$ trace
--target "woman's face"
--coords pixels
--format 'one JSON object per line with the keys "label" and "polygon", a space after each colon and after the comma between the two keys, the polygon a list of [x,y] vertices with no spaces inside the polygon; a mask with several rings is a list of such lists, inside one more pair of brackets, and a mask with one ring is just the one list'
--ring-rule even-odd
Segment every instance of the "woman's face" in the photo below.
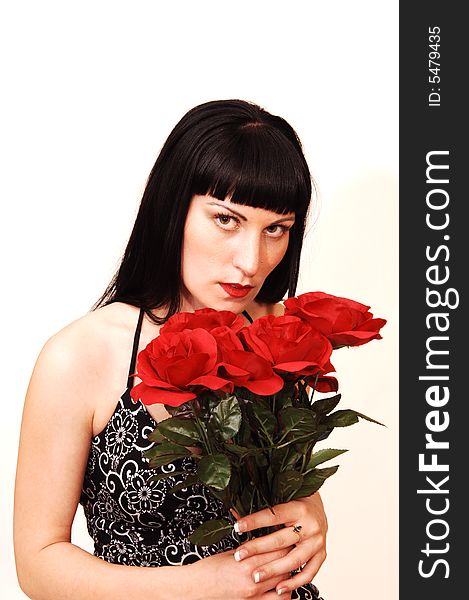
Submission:
{"label": "woman's face", "polygon": [[[269,273],[280,263],[287,250],[289,238],[289,230],[294,224],[295,216],[293,212],[283,215],[263,209],[236,204],[226,199],[222,201],[208,195],[194,195],[191,201],[186,219],[182,252],[182,311],[190,311],[206,307],[240,313],[254,300]],[[249,286],[241,290],[239,286]]]}

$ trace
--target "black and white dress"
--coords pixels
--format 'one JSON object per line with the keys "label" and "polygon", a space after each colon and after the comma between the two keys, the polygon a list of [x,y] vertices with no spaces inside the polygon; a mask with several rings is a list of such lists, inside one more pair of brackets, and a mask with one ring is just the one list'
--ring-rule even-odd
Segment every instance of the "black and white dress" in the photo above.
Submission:
{"label": "black and white dress", "polygon": [[[205,486],[198,484],[185,488],[174,494],[167,493],[175,485],[184,479],[185,475],[177,475],[154,482],[148,481],[151,476],[161,472],[194,471],[197,466],[193,458],[185,457],[159,469],[151,469],[143,453],[154,445],[146,438],[157,424],[140,402],[135,404],[129,396],[133,383],[130,375],[135,372],[137,352],[144,312],[141,308],[135,333],[127,387],[120,399],[112,416],[103,431],[92,439],[80,501],[83,506],[89,532],[94,541],[94,555],[112,563],[148,567],[184,565],[223,551],[235,548],[246,538],[233,532],[217,544],[201,547],[192,544],[186,539],[196,528],[208,519],[219,519],[227,516],[224,506]],[[318,600],[318,592],[314,585],[308,584],[294,591],[291,598]]]}

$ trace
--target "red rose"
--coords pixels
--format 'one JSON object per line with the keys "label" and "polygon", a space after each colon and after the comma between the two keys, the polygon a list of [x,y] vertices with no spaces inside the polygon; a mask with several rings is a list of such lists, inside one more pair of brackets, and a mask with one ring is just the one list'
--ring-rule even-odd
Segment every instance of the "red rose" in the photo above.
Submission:
{"label": "red rose", "polygon": [[319,392],[327,393],[332,392],[338,392],[338,382],[336,378],[331,376],[323,376],[318,378],[315,384],[315,378],[312,378],[309,383],[309,385]]}
{"label": "red rose", "polygon": [[322,374],[335,370],[329,360],[332,352],[332,347],[327,338],[298,317],[292,316],[279,316],[267,315],[256,320],[249,326],[244,328],[240,334],[247,347],[270,362],[276,371],[292,373],[306,376],[316,374]]}
{"label": "red rose", "polygon": [[358,346],[366,343],[374,339],[382,339],[379,330],[386,324],[386,320],[378,318],[373,318],[373,314],[368,311],[370,307],[346,298],[339,297],[321,292],[308,292],[297,297],[285,300],[286,314],[299,316],[329,339],[334,349],[344,346]]}
{"label": "red rose", "polygon": [[214,390],[222,389],[231,393],[234,385],[229,381],[217,376],[214,371],[217,361],[217,342],[211,334],[203,329],[187,330],[175,333],[162,333],[148,344],[146,348],[139,353],[137,364],[137,375],[143,381],[131,389],[130,395],[134,401],[140,400],[145,404],[161,403],[173,406],[178,406],[197,397],[192,388],[196,386],[200,386]]}
{"label": "red rose", "polygon": [[245,387],[253,393],[258,395],[265,396],[274,394],[281,390],[284,384],[283,379],[273,371],[272,366],[266,359],[253,353],[244,350],[223,348],[223,360],[217,364],[216,372],[221,378],[229,380],[237,387]]}
{"label": "red rose", "polygon": [[178,332],[186,330],[192,330],[197,328],[201,328],[209,332],[216,339],[218,350],[218,356],[217,361],[220,362],[224,359],[221,352],[223,348],[243,350],[243,346],[236,334],[244,327],[244,321],[242,316],[229,311],[219,311],[209,308],[205,308],[190,312],[183,312],[177,313],[168,319],[164,326],[161,328],[160,333]]}
{"label": "red rose", "polygon": [[192,329],[201,328],[213,334],[219,327],[227,327],[236,333],[240,331],[244,325],[244,321],[242,315],[238,315],[230,311],[219,311],[209,308],[195,310],[194,312],[179,312],[170,317],[161,329],[160,333],[178,332],[187,329]]}

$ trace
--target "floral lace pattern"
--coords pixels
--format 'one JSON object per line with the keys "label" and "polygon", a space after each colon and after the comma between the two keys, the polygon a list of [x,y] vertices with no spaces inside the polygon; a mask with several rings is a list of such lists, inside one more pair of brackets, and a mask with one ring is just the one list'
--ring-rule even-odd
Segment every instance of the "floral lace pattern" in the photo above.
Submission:
{"label": "floral lace pattern", "polygon": [[[103,431],[92,439],[80,500],[86,517],[88,530],[94,542],[94,555],[111,563],[148,567],[188,564],[217,553],[237,547],[245,538],[233,532],[217,544],[202,547],[191,544],[186,538],[207,519],[218,519],[227,516],[224,506],[204,485],[196,484],[170,495],[169,490],[176,484],[184,481],[186,474],[196,470],[196,461],[190,457],[185,457],[171,464],[152,470],[143,453],[154,445],[146,438],[157,424],[141,403],[134,404],[130,397],[129,387],[120,399],[112,416]],[[316,587],[308,584],[293,592],[292,598],[318,600]],[[148,481],[152,476],[163,472],[175,472],[174,476],[156,481]]]}

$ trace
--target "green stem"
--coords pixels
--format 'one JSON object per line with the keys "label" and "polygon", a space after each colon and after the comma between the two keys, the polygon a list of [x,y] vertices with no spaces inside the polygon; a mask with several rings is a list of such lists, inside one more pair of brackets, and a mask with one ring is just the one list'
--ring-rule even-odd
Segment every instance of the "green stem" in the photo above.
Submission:
{"label": "green stem", "polygon": [[288,454],[289,453],[286,453],[283,458],[282,461],[281,465],[280,472],[283,472],[285,467],[285,459],[287,458]]}
{"label": "green stem", "polygon": [[[248,514],[252,514],[253,512],[254,500],[254,496],[257,490],[252,480],[251,482],[252,487],[253,485],[253,489],[251,497],[249,512]],[[247,532],[247,534],[248,540],[254,539],[253,538],[254,536],[252,532]]]}
{"label": "green stem", "polygon": [[315,378],[314,385],[312,387],[312,392],[310,400],[312,403],[313,398],[317,383],[319,375],[319,373],[318,373]]}
{"label": "green stem", "polygon": [[273,444],[273,440],[269,433],[265,428],[262,422],[257,419],[256,419],[259,424],[262,431],[265,435],[268,441],[271,445]]}
{"label": "green stem", "polygon": [[[276,442],[280,444],[280,445],[276,447],[279,448],[283,447],[282,443],[285,438],[291,433],[292,429],[291,429],[284,433],[284,435]],[[305,437],[309,438],[312,435],[309,433],[301,435],[293,441],[295,442],[295,443],[302,438]],[[292,442],[287,442],[286,446],[289,443],[293,443]]]}
{"label": "green stem", "polygon": [[194,421],[195,423],[199,433],[206,447],[207,452],[210,456],[211,455],[213,454],[212,445],[211,447],[210,441],[206,433],[205,429],[198,416],[196,412],[193,409]]}
{"label": "green stem", "polygon": [[245,456],[252,456],[263,452],[267,450],[273,450],[282,448],[300,441],[304,441],[308,440],[311,436],[311,434],[304,434],[293,440],[288,441],[282,444],[278,445],[265,446],[262,448],[249,449]]}
{"label": "green stem", "polygon": [[300,436],[294,440],[292,440],[278,446],[277,447],[277,448],[281,448],[285,447],[294,443],[298,443],[300,441],[305,441],[310,438],[310,434],[305,434],[302,436]]}
{"label": "green stem", "polygon": [[303,455],[301,469],[300,473],[301,472],[302,474],[305,467],[307,459],[308,461],[309,459],[308,454],[310,453],[306,452]]}

